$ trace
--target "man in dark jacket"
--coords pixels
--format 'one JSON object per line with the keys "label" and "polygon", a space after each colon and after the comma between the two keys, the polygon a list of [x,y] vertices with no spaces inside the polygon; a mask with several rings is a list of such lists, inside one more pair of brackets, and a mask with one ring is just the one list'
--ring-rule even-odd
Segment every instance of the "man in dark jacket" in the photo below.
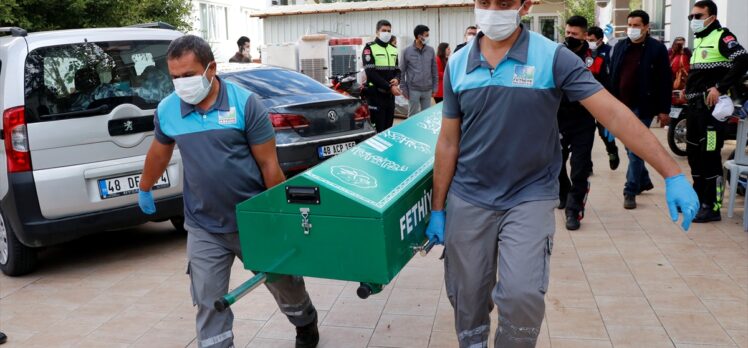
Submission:
{"label": "man in dark jacket", "polygon": [[[565,208],[567,230],[576,230],[580,228],[580,222],[584,216],[584,208],[590,185],[588,179],[592,167],[591,154],[594,141],[595,121],[589,112],[578,102],[571,102],[564,96],[559,108],[558,117],[559,130],[561,137],[562,161],[561,170],[559,174],[559,208]],[[564,45],[578,56],[595,75],[595,60],[586,40],[587,20],[581,16],[572,16],[567,20],[566,24]],[[570,178],[567,172],[566,163],[570,158]]]}
{"label": "man in dark jacket", "polygon": [[686,86],[686,96],[690,110],[687,116],[687,153],[695,190],[699,196],[701,208],[693,222],[700,223],[721,220],[722,157],[721,152],[725,136],[725,125],[712,117],[713,107],[720,96],[726,94],[732,86],[736,85],[748,69],[748,53],[738,42],[737,38],[726,28],[722,28],[717,18],[717,5],[711,1],[699,1],[695,3],[689,18],[691,27],[695,34],[694,50],[691,60],[691,67]]}
{"label": "man in dark jacket", "polygon": [[[586,39],[592,54],[593,60],[593,64],[590,69],[597,80],[610,92],[610,63],[612,47],[604,42],[604,32],[601,27],[594,26],[589,28],[588,27]],[[609,157],[609,163],[611,170],[617,169],[620,163],[620,159],[618,153],[618,149],[616,145],[615,138],[599,123],[597,123],[598,134],[604,143]]]}
{"label": "man in dark jacket", "polygon": [[[648,128],[656,114],[663,120],[668,120],[671,103],[672,75],[666,47],[661,43],[648,35],[649,29],[649,16],[645,11],[637,10],[628,14],[628,22],[627,39],[619,41],[613,50],[613,54],[611,58],[611,91],[617,98],[631,109]],[[636,209],[636,204],[635,196],[653,188],[648,172],[642,159],[627,149],[629,164],[627,172],[627,179],[624,190],[624,209]]]}

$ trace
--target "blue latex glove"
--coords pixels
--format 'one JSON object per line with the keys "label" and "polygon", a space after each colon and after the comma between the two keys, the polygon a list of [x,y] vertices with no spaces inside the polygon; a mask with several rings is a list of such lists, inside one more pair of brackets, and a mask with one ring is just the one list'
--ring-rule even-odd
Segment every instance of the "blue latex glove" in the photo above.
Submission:
{"label": "blue latex glove", "polygon": [[610,23],[606,25],[603,31],[606,38],[609,40],[613,38],[614,31],[614,27]]}
{"label": "blue latex glove", "polygon": [[682,225],[683,229],[687,231],[698,210],[700,205],[698,197],[692,186],[685,177],[683,173],[665,179],[666,187],[666,199],[670,215],[674,223],[678,220],[678,210],[679,208],[683,215]]}
{"label": "blue latex glove", "polygon": [[604,128],[603,130],[603,134],[609,142],[613,142],[615,140],[615,136],[611,133],[609,132],[607,128]]}
{"label": "blue latex glove", "polygon": [[154,199],[151,191],[144,191],[140,190],[138,194],[138,203],[140,208],[145,214],[150,215],[155,214],[156,210]]}
{"label": "blue latex glove", "polygon": [[426,231],[426,235],[429,240],[434,242],[437,244],[444,244],[445,217],[445,213],[442,209],[437,211],[432,211],[429,224]]}

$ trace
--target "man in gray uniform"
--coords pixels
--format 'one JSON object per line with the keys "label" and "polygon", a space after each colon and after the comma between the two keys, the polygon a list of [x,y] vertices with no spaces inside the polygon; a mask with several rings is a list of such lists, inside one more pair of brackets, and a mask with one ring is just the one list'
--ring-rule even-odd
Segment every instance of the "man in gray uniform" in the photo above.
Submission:
{"label": "man in gray uniform", "polygon": [[433,93],[438,89],[438,74],[435,50],[430,46],[428,46],[429,38],[429,28],[424,25],[417,25],[414,30],[414,35],[415,39],[413,45],[406,47],[401,55],[400,64],[400,69],[403,75],[403,80],[401,84],[401,89],[404,97],[408,98],[409,102],[409,117],[417,113],[430,107]]}
{"label": "man in gray uniform", "polygon": [[519,25],[521,17],[527,14],[532,3],[528,0],[475,1],[476,20],[483,32],[451,58],[444,76],[444,93],[442,126],[436,148],[431,218],[426,233],[431,240],[445,245],[445,277],[447,294],[454,308],[456,329],[460,347],[467,348],[488,347],[491,308],[495,302],[501,311],[494,347],[535,347],[545,310],[544,296],[548,288],[550,258],[555,227],[554,208],[558,202],[558,181],[561,159],[556,113],[563,94],[571,101],[579,101],[600,122],[634,151],[640,154],[666,178],[666,195],[671,218],[677,221],[679,208],[683,213],[683,227],[687,229],[699,206],[697,196],[677,165],[656,139],[630,111],[602,88],[578,56],[567,49]]}
{"label": "man in gray uniform", "polygon": [[[185,227],[188,231],[187,250],[192,299],[198,308],[196,320],[198,347],[233,347],[233,315],[230,309],[219,313],[213,307],[213,302],[228,291],[231,267],[236,257],[242,258],[235,214],[235,205],[285,180],[276,155],[275,134],[264,107],[259,98],[247,90],[217,77],[215,61],[209,45],[199,37],[188,35],[172,41],[167,53],[167,63],[176,91],[161,101],[154,116],[155,138],[148,153],[140,183],[139,204],[145,214],[155,214],[154,198],[151,190],[168,165],[175,146],[179,145],[184,171]],[[302,277],[284,276],[266,284],[282,311],[297,328],[296,347],[315,347],[319,339],[317,327],[317,313],[305,289]]]}

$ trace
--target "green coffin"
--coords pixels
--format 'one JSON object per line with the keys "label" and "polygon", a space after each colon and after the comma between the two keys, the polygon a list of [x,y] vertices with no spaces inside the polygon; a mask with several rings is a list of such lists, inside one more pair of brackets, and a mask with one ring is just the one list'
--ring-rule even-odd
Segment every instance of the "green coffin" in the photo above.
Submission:
{"label": "green coffin", "polygon": [[299,175],[238,205],[236,209],[245,269],[261,272],[316,277],[376,284],[388,284],[415,254],[415,247],[422,245],[431,207],[433,161],[436,142],[441,123],[441,104],[438,104],[373,137],[351,149],[318,165]]}

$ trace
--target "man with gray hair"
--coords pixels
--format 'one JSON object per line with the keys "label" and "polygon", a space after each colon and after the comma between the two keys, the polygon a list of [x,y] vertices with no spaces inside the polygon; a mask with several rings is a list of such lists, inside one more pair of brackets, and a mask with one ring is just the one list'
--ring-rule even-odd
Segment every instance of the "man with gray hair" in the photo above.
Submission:
{"label": "man with gray hair", "polygon": [[[156,211],[151,190],[162,175],[172,156],[175,144],[179,145],[184,172],[185,227],[188,231],[187,248],[188,261],[187,270],[190,277],[193,303],[198,308],[196,320],[198,346],[216,348],[233,347],[233,314],[230,309],[218,313],[213,306],[215,300],[228,292],[231,267],[236,257],[242,258],[235,212],[237,204],[285,180],[276,155],[275,134],[266,109],[256,95],[217,76],[216,63],[210,47],[202,38],[187,34],[173,41],[166,52],[169,72],[173,80],[175,91],[160,102],[154,115],[154,139],[147,155],[140,183],[139,204],[143,213],[152,214]],[[303,278],[294,276],[282,276],[266,284],[281,310],[296,327],[296,348],[316,347],[319,340],[317,325],[317,313],[306,291]]]}

